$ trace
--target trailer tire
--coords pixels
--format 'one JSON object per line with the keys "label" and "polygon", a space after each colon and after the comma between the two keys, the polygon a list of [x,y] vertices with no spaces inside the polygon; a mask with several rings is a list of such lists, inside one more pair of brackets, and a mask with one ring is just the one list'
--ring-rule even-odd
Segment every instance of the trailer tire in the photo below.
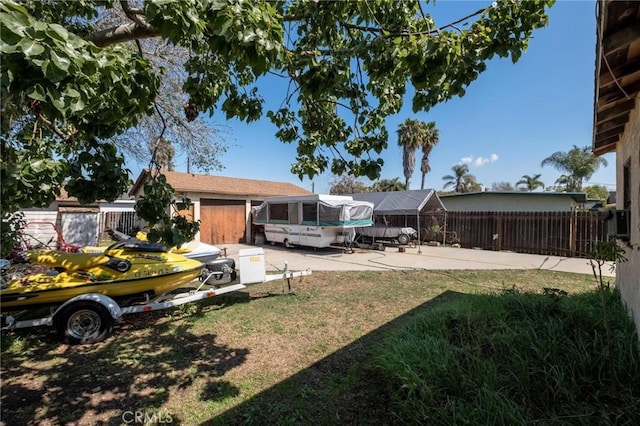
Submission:
{"label": "trailer tire", "polygon": [[115,321],[105,306],[95,302],[84,300],[69,304],[54,316],[54,322],[59,336],[65,343],[74,344],[90,344],[99,342],[105,339],[111,333]]}
{"label": "trailer tire", "polygon": [[410,239],[409,235],[402,233],[403,234],[399,234],[397,238],[399,244],[404,245],[406,245],[410,243]]}

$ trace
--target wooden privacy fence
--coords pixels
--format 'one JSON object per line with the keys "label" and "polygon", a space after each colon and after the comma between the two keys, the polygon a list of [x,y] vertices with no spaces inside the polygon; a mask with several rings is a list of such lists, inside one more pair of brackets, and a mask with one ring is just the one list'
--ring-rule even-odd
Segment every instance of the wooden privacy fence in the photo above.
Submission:
{"label": "wooden privacy fence", "polygon": [[[607,213],[592,211],[579,211],[575,212],[456,212],[421,214],[419,224],[421,240],[451,243],[458,243],[465,248],[480,248],[490,250],[501,250],[525,253],[577,257],[587,257],[596,241],[607,241]],[[408,226],[418,229],[418,217],[409,215],[407,216],[385,216],[384,221],[393,226]]]}
{"label": "wooden privacy fence", "polygon": [[110,239],[109,235],[105,231],[109,229],[116,230],[128,234],[132,234],[136,229],[137,231],[138,223],[137,218],[134,211],[109,211],[105,212],[101,212],[99,220],[99,240]]}
{"label": "wooden privacy fence", "polygon": [[575,212],[447,212],[446,217],[447,231],[454,232],[461,246],[468,248],[478,248],[493,250],[504,250],[525,253],[577,257],[587,257],[596,241],[607,241],[607,213],[592,211],[577,211]]}

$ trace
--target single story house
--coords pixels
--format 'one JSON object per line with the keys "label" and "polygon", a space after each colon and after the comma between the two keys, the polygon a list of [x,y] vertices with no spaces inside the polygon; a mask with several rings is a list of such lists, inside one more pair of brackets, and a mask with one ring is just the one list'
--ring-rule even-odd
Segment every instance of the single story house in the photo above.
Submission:
{"label": "single story house", "polygon": [[589,208],[596,200],[589,200],[584,192],[541,192],[507,191],[503,192],[493,191],[439,194],[440,199],[448,212],[566,212]]}
{"label": "single story house", "polygon": [[597,156],[610,152],[616,152],[616,211],[616,239],[625,252],[626,261],[618,264],[616,271],[616,283],[623,299],[629,310],[640,334],[640,1],[623,1],[599,0],[597,4],[596,23],[597,27],[593,138],[592,149]]}
{"label": "single story house", "polygon": [[[164,171],[167,181],[174,189],[176,194],[183,195],[189,198],[192,204],[190,213],[194,220],[200,220],[200,231],[196,239],[209,244],[251,243],[255,237],[253,227],[251,223],[251,208],[260,204],[267,197],[272,196],[313,194],[311,191],[290,183],[185,173]],[[149,172],[145,170],[139,176],[129,193],[137,198],[143,194],[144,183],[149,178]]]}

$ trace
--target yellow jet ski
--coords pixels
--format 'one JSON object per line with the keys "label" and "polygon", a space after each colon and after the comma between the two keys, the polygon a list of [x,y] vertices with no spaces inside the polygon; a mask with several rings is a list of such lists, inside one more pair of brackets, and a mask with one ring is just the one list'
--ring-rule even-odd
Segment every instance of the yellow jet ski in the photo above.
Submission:
{"label": "yellow jet ski", "polygon": [[43,271],[11,279],[0,291],[0,308],[4,310],[27,309],[62,303],[76,296],[87,293],[101,293],[116,300],[126,300],[141,296],[154,297],[167,293],[191,282],[200,276],[205,266],[199,261],[171,252],[163,245],[131,239],[114,243],[101,253],[68,253],[51,250],[35,250],[27,253],[27,257],[33,266],[39,265]]}
{"label": "yellow jet ski", "polygon": [[[207,282],[213,285],[223,284],[235,280],[237,276],[235,261],[231,258],[227,258],[226,249],[221,249],[215,246],[198,241],[190,241],[179,247],[173,247],[167,250],[171,253],[180,254],[188,258],[202,262],[211,275]],[[141,242],[147,242],[147,232],[138,231],[134,237],[116,230],[109,229],[107,232],[114,241],[138,240]],[[99,246],[83,246],[80,251],[84,253],[92,253],[96,254],[104,252],[105,247]]]}

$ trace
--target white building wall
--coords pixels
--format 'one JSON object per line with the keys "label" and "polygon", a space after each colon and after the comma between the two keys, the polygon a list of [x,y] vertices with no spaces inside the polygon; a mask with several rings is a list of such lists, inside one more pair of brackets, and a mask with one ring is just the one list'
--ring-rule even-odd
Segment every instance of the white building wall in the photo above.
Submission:
{"label": "white building wall", "polygon": [[135,211],[134,207],[135,205],[135,199],[130,201],[116,201],[112,203],[100,203],[98,206],[101,213],[106,212],[116,212],[131,211]]}
{"label": "white building wall", "polygon": [[91,212],[81,211],[77,212],[71,211],[59,212],[60,222],[59,228],[66,244],[80,246],[93,246],[98,245],[98,220],[99,214],[96,212]]}
{"label": "white building wall", "polygon": [[41,209],[25,209],[20,211],[24,216],[23,218],[28,225],[24,230],[23,234],[27,244],[34,246],[41,244],[45,245],[51,241],[56,241],[58,237],[53,226],[43,223],[37,223],[40,222],[46,222],[58,226],[58,207],[56,202],[47,208]]}
{"label": "white building wall", "polygon": [[57,219],[58,211],[58,207],[56,203],[55,203],[50,206],[46,208],[40,209],[25,209],[20,211],[24,214],[24,219],[26,222],[35,221],[44,221],[56,223]]}
{"label": "white building wall", "polygon": [[631,213],[630,242],[620,242],[621,246],[625,248],[627,261],[619,264],[617,268],[616,277],[617,286],[634,320],[637,330],[640,335],[640,95],[636,99],[635,109],[631,113],[622,139],[617,145],[616,157],[617,167],[617,192],[616,196],[617,208],[623,208],[624,195],[623,191],[624,185],[622,172],[625,163],[630,159],[630,185]]}

